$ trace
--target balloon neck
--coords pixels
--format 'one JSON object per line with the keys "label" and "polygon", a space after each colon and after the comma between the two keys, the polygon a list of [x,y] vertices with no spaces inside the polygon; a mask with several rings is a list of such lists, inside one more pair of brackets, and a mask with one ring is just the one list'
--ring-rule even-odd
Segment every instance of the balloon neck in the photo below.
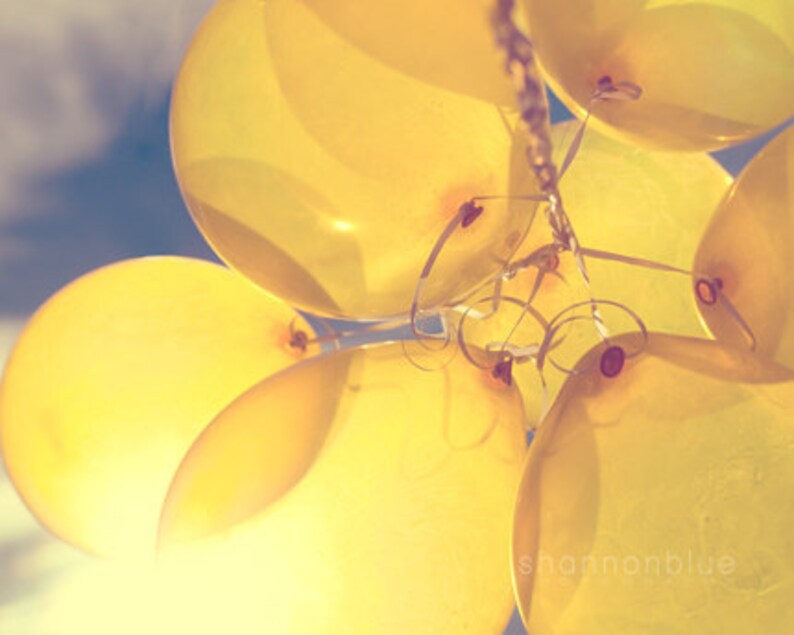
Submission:
{"label": "balloon neck", "polygon": [[602,101],[637,101],[642,95],[643,91],[642,87],[633,82],[627,81],[614,82],[610,75],[605,74],[598,79],[596,83],[596,89],[590,99],[595,102]]}
{"label": "balloon neck", "polygon": [[291,348],[302,353],[306,352],[309,341],[308,335],[304,331],[300,330],[297,330],[292,333],[288,343]]}
{"label": "balloon neck", "polygon": [[500,381],[507,386],[512,386],[512,372],[513,358],[510,357],[500,362],[492,369],[491,373],[493,378]]}
{"label": "balloon neck", "polygon": [[695,283],[695,292],[700,302],[708,306],[712,306],[718,301],[719,295],[723,287],[722,278],[716,277],[711,279],[701,278]]}
{"label": "balloon neck", "polygon": [[600,370],[603,376],[610,378],[616,377],[623,369],[625,361],[625,351],[619,346],[609,346],[604,352],[601,357],[600,364]]}
{"label": "balloon neck", "polygon": [[485,209],[483,207],[478,205],[472,200],[466,202],[460,207],[461,221],[461,227],[466,228],[472,224],[482,213]]}

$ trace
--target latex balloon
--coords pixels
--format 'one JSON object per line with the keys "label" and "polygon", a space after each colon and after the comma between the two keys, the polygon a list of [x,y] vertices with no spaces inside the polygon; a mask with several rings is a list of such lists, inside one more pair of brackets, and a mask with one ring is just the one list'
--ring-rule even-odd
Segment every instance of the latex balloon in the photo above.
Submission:
{"label": "latex balloon", "polygon": [[[603,634],[621,632],[664,633],[788,633],[794,625],[791,603],[794,555],[790,529],[794,511],[789,503],[794,474],[794,373],[761,358],[705,340],[651,335],[645,352],[629,360],[599,347],[584,356],[580,368],[592,369],[569,379],[531,446],[517,500],[513,542],[513,566],[518,605],[529,632],[541,635]],[[629,336],[609,342],[613,346],[634,347],[638,339]]]}
{"label": "latex balloon", "polygon": [[[560,183],[561,195],[580,244],[589,249],[648,260],[689,271],[698,240],[732,179],[710,156],[640,150],[587,129],[577,153]],[[533,264],[502,285],[503,294],[526,302],[534,292],[532,307],[547,323],[568,307],[591,297],[617,302],[634,312],[649,329],[677,334],[700,335],[704,332],[692,299],[690,276],[593,257],[585,258],[591,281],[589,290],[583,283],[573,256],[542,249],[553,241],[550,227],[542,216],[538,216],[514,260],[535,254]],[[489,286],[465,302],[472,308],[464,325],[464,337],[483,348],[489,342],[509,341],[515,347],[542,343],[543,329],[536,318],[527,315],[514,331],[521,310],[512,303],[505,304],[494,316],[490,314],[491,304],[485,300],[495,291]],[[560,330],[560,345],[551,350],[543,372],[552,398],[566,376],[554,368],[553,362],[566,369],[572,368],[582,354],[601,339],[591,320],[579,320]],[[541,385],[532,364],[516,365],[514,375],[525,398],[525,407],[533,426],[544,409]],[[599,307],[607,328],[614,334],[639,330],[636,321],[625,311],[609,304]],[[556,163],[560,166],[580,126],[576,121],[553,125],[552,132]],[[589,316],[589,307],[580,307],[577,315]],[[516,166],[524,159],[519,152],[514,157]],[[544,272],[539,286],[534,290],[541,268]]]}
{"label": "latex balloon", "polygon": [[[586,248],[632,258],[644,259],[688,271],[700,237],[711,215],[731,183],[731,177],[709,156],[641,150],[607,138],[593,130],[587,130],[575,157],[560,183],[561,194],[579,243]],[[616,301],[634,310],[651,330],[698,336],[703,332],[691,299],[689,276],[592,257],[585,261],[591,281],[590,290],[595,298]],[[583,286],[574,259],[568,254],[561,254],[557,270],[568,282],[567,286],[554,277],[548,277],[540,301],[548,319],[575,300],[586,300],[590,294]],[[556,161],[561,163],[578,127],[575,121],[553,126]],[[529,253],[552,240],[549,226],[539,217],[519,253]],[[528,288],[535,278],[533,273],[528,280],[518,278],[506,289],[513,295],[519,295],[516,283]]]}
{"label": "latex balloon", "polygon": [[[510,154],[513,138],[510,125],[495,105],[416,80],[366,54],[323,21],[319,15],[347,33],[348,18],[316,4],[313,10],[298,1],[221,0],[195,35],[175,85],[170,118],[174,165],[185,200],[200,229],[221,256],[250,279],[295,306],[321,315],[362,319],[407,314],[424,263],[438,237],[468,199],[478,195],[511,193]],[[523,236],[535,206],[516,200],[496,213],[488,208],[471,225],[455,233],[445,252],[446,258],[424,291],[425,304],[432,307],[459,299],[497,271],[508,260]],[[412,34],[396,30],[389,41],[408,40]]]}
{"label": "latex balloon", "polygon": [[692,150],[716,149],[749,138],[786,121],[794,111],[794,6],[789,0],[760,0],[752,3],[741,0],[630,0],[615,2],[608,0],[573,0],[563,4],[538,0],[525,0],[533,43],[552,88],[574,112],[583,115],[599,88],[628,81],[643,91],[638,100],[607,100],[594,107],[595,124],[610,134],[647,146]]}
{"label": "latex balloon", "polygon": [[289,345],[291,321],[309,337],[314,334],[295,312],[223,267],[208,262],[174,257],[129,260],[97,270],[75,281],[50,299],[31,319],[12,353],[0,389],[0,444],[10,477],[30,509],[46,527],[65,540],[89,552],[116,558],[135,558],[154,553],[159,512],[173,472],[197,435],[223,407],[261,379],[295,362],[304,353]]}
{"label": "latex balloon", "polygon": [[457,356],[442,370],[426,373],[411,364],[399,343],[365,349],[343,350],[296,366],[256,386],[225,410],[200,437],[179,468],[164,508],[161,529],[164,559],[221,563],[224,570],[213,578],[226,589],[254,587],[259,619],[256,632],[349,633],[498,633],[506,625],[513,606],[505,548],[509,541],[513,498],[525,447],[520,399],[516,390]]}
{"label": "latex balloon", "polygon": [[[794,244],[794,127],[788,127],[751,160],[720,204],[701,240],[693,268],[696,273],[694,285],[698,308],[707,326],[717,339],[747,348],[754,338],[756,350],[794,369],[794,256],[791,249]],[[749,329],[752,337],[737,319],[737,314]],[[719,283],[719,290],[707,285]]]}
{"label": "latex balloon", "polygon": [[488,0],[448,0],[440,2],[408,2],[390,0],[374,3],[343,0],[330,3],[319,0],[309,0],[304,3],[340,35],[378,60],[422,81],[514,109],[516,105],[515,90],[506,72],[499,72],[505,55],[496,45],[489,18],[493,4]]}

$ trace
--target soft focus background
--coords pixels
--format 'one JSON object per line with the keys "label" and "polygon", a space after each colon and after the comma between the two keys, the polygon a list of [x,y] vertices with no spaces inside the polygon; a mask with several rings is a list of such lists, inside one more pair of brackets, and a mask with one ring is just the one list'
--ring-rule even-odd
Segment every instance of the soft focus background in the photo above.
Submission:
{"label": "soft focus background", "polygon": [[[62,0],[3,0],[0,4],[0,368],[25,320],[46,298],[69,281],[90,270],[116,260],[151,254],[179,254],[213,258],[189,219],[179,197],[170,164],[167,129],[168,90],[190,35],[213,0],[83,0],[79,2]],[[0,468],[0,635],[92,635],[90,611],[116,611],[114,632],[136,632],[127,618],[144,607],[119,603],[119,573],[110,565],[95,561],[52,539],[34,521],[12,489]],[[720,159],[734,175],[764,141],[760,140],[720,154]],[[506,633],[517,635],[524,632],[516,617]],[[568,116],[555,104],[555,120]]]}

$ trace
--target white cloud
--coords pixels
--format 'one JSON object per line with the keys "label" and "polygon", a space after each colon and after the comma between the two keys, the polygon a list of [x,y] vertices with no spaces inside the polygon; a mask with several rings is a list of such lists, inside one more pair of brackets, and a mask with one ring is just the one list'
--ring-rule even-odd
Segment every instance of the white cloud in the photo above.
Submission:
{"label": "white cloud", "polygon": [[119,130],[131,108],[156,102],[166,96],[186,45],[199,22],[212,4],[211,0],[4,0],[0,4],[0,180],[0,217],[11,215],[32,179],[88,160],[99,153]]}

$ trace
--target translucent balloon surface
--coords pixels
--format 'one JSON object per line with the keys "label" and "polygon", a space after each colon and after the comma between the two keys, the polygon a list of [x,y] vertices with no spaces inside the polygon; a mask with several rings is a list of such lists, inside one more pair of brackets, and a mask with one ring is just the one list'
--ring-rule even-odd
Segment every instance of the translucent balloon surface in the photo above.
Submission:
{"label": "translucent balloon surface", "polygon": [[490,0],[446,0],[434,2],[405,2],[401,0],[382,0],[378,2],[362,2],[358,0],[308,0],[304,3],[327,24],[345,38],[379,61],[422,81],[515,109],[515,91],[507,74],[497,71],[503,63],[503,54],[496,46],[490,26],[489,14],[492,7]]}
{"label": "translucent balloon surface", "polygon": [[[620,257],[637,258],[687,270],[708,220],[732,181],[729,175],[708,155],[687,155],[638,149],[607,138],[592,130],[586,131],[573,161],[559,184],[563,201],[582,247],[616,256],[618,260],[584,256],[591,281],[589,290],[583,283],[572,255],[547,250],[553,238],[548,224],[537,219],[515,260],[533,255],[532,265],[501,286],[501,293],[525,302],[532,296],[532,308],[548,322],[567,307],[591,297],[617,302],[631,309],[653,330],[700,336],[703,332],[691,295],[691,283],[688,276],[618,261]],[[474,306],[465,325],[472,337],[480,330],[480,343],[505,341],[508,337],[513,345],[527,345],[526,334],[543,335],[536,319],[527,314],[522,326],[515,331],[516,307],[511,304],[493,316],[478,321],[477,316],[491,309],[487,302],[479,301]],[[580,321],[564,332],[567,340],[553,355],[571,369],[582,353],[599,339],[591,321]],[[553,126],[552,131],[557,163],[561,164],[580,127],[575,121]],[[636,331],[637,325],[617,309],[603,310],[606,326],[618,334],[624,326]],[[475,302],[488,295],[492,288],[485,288],[473,298]]]}
{"label": "translucent balloon surface", "polygon": [[[521,402],[516,391],[457,356],[445,369],[427,373],[410,364],[399,343],[336,353],[293,367],[255,387],[223,413],[199,439],[180,467],[163,513],[162,540],[171,556],[194,562],[204,557],[229,569],[217,584],[254,586],[261,619],[259,632],[329,633],[496,633],[505,628],[512,606],[507,558],[514,496],[525,446]],[[215,538],[180,549],[177,543],[221,531]],[[288,453],[295,470],[280,469],[282,452]]]}
{"label": "translucent balloon surface", "polygon": [[[569,379],[531,446],[517,502],[513,544],[514,579],[520,609],[529,631],[537,635],[640,633],[789,633],[794,626],[791,598],[794,591],[794,543],[791,538],[794,509],[790,504],[794,470],[794,374],[785,368],[710,341],[652,335],[644,354],[626,361],[621,372],[611,379],[597,370]],[[582,364],[599,363],[603,346],[585,355]],[[626,336],[612,344],[637,345]]]}
{"label": "translucent balloon surface", "polygon": [[[197,435],[223,407],[261,379],[295,362],[301,354],[289,345],[291,323],[298,314],[223,267],[203,261],[172,257],[125,261],[90,273],[55,295],[33,316],[12,354],[0,390],[0,442],[10,477],[29,507],[46,526],[62,538],[83,549],[106,556],[131,558],[154,553],[159,512],[175,469]],[[309,326],[297,324],[310,336]]]}
{"label": "translucent balloon surface", "polygon": [[[171,130],[174,163],[183,194],[195,221],[221,256],[249,278],[295,306],[323,315],[362,318],[407,314],[424,263],[438,237],[468,199],[480,194],[504,194],[510,191],[510,152],[513,140],[508,123],[493,104],[421,82],[372,57],[324,23],[318,13],[298,1],[221,0],[206,19],[190,47],[175,86],[172,105]],[[424,292],[427,306],[457,300],[499,269],[517,247],[530,220],[526,204],[515,203],[506,214],[486,213],[451,239],[444,268]],[[322,16],[341,29],[337,14],[317,7]],[[495,65],[493,75],[502,76],[503,68]],[[395,33],[391,40],[411,34]]]}
{"label": "translucent balloon surface", "polygon": [[642,88],[642,96],[634,101],[610,100],[596,105],[593,115],[604,130],[641,144],[674,149],[699,150],[716,148],[751,137],[786,120],[794,111],[794,5],[788,0],[691,0],[571,0],[563,3],[540,0],[523,0],[528,12],[532,40],[553,88],[572,109],[583,115],[601,82],[630,82]]}
{"label": "translucent balloon surface", "polygon": [[774,139],[748,164],[720,205],[701,241],[693,268],[697,276],[719,280],[720,292],[731,304],[698,295],[698,307],[705,322],[717,339],[747,348],[749,343],[747,334],[737,321],[732,309],[738,313],[751,331],[758,351],[794,369],[794,127],[790,127]]}
{"label": "translucent balloon surface", "polygon": [[[589,128],[585,133],[579,151],[562,179],[560,188],[564,203],[581,245],[587,248],[651,261],[688,270],[700,236],[731,182],[730,176],[710,157],[704,154],[683,155],[676,153],[643,150],[610,139]],[[651,330],[698,336],[703,333],[691,296],[691,286],[688,276],[596,258],[587,258],[586,262],[591,281],[591,291],[596,298],[620,302],[635,311]],[[557,124],[553,129],[557,160],[561,163],[577,128],[577,123]],[[564,254],[557,269],[570,283],[580,288],[580,277],[573,258]],[[527,247],[548,242],[548,229],[536,222]],[[558,282],[559,292],[569,298],[571,292]],[[577,359],[589,345],[576,352]],[[551,298],[545,298],[546,305],[551,305]],[[578,299],[585,299],[579,291]]]}

